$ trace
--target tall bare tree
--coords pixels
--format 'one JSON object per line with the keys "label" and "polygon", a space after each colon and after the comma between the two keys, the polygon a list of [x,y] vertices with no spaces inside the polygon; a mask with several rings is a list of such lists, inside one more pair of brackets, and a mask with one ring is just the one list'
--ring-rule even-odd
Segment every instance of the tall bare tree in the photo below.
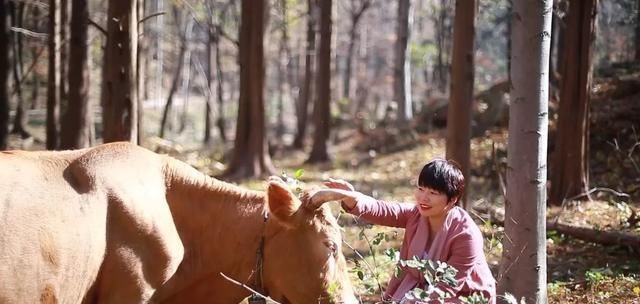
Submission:
{"label": "tall bare tree", "polygon": [[8,90],[9,66],[10,38],[8,18],[9,14],[7,1],[0,1],[0,150],[4,150],[7,148],[9,116],[9,97]]}
{"label": "tall bare tree", "polygon": [[237,125],[233,157],[224,175],[232,179],[239,179],[249,177],[256,177],[273,174],[275,171],[267,150],[265,129],[264,90],[265,71],[264,56],[264,44],[263,40],[265,27],[266,0],[242,0],[241,13],[241,22],[239,35],[240,91]]}
{"label": "tall bare tree", "polygon": [[314,136],[312,149],[309,158],[306,162],[313,163],[326,161],[330,159],[328,152],[328,142],[330,134],[330,113],[331,91],[330,82],[331,84],[331,35],[332,21],[331,17],[332,11],[332,0],[322,0],[319,5],[320,9],[320,40],[317,65],[318,69],[317,74],[317,90],[316,88],[317,97],[314,103]]}
{"label": "tall bare tree", "polygon": [[505,229],[504,247],[498,283],[498,294],[511,293],[518,299],[525,298],[526,303],[547,303],[546,234],[546,168],[548,121],[549,60],[552,1],[514,1],[512,23],[512,64],[511,71],[512,87],[511,92],[512,100],[509,111],[509,123],[507,181]]}
{"label": "tall bare tree", "polygon": [[103,138],[104,142],[118,141],[122,140],[137,143],[137,85],[136,81],[137,27],[136,0],[110,0],[108,9],[107,28],[108,33],[104,64],[105,72],[103,102]]}
{"label": "tall bare tree", "polygon": [[54,150],[58,148],[59,142],[59,100],[60,98],[59,93],[60,77],[59,68],[60,64],[59,49],[60,44],[59,29],[59,23],[60,13],[59,6],[60,0],[49,0],[49,14],[48,23],[49,27],[48,38],[48,70],[47,93],[47,107],[46,130],[46,147],[50,150]]}
{"label": "tall bare tree", "polygon": [[[14,54],[12,57],[12,64],[14,89],[13,91],[16,97],[16,110],[11,133],[20,135],[24,139],[30,137],[31,135],[27,130],[27,120],[26,105],[23,96],[23,82],[24,78],[23,63],[23,46],[22,33],[14,32],[12,36],[12,54]],[[16,28],[23,28],[23,23],[25,8],[25,3],[16,3],[12,1],[9,5],[10,9],[11,21],[12,26]]]}
{"label": "tall bare tree", "polygon": [[[447,127],[446,158],[457,161],[465,177],[470,181],[470,149],[471,127],[471,118],[473,99],[474,69],[474,45],[476,0],[456,0],[454,27],[454,36],[452,62],[452,78],[450,92],[450,97],[447,116]],[[463,204],[466,210],[468,204],[468,191],[464,193]]]}
{"label": "tall bare tree", "polygon": [[636,61],[640,61],[640,0],[636,0],[636,12],[635,33],[635,59]]}
{"label": "tall bare tree", "polygon": [[304,78],[299,99],[296,105],[297,123],[296,135],[292,146],[297,149],[303,149],[304,145],[304,140],[306,135],[307,119],[309,112],[309,105],[313,95],[312,92],[312,83],[314,67],[314,55],[316,50],[315,17],[315,12],[317,9],[317,0],[307,0],[307,5],[308,9],[306,29],[306,40],[305,63]]}
{"label": "tall bare tree", "polygon": [[[174,96],[178,88],[178,85],[181,78],[183,69],[185,65],[185,57],[188,52],[188,43],[187,39],[192,28],[192,19],[187,20],[186,14],[181,9],[176,6],[173,7],[174,16],[174,20],[176,20],[177,30],[180,41],[180,45],[176,62],[176,70],[168,94],[163,113],[159,131],[159,137],[164,138],[167,122],[169,118],[169,113],[173,104]],[[184,30],[182,24],[184,24]]]}
{"label": "tall bare tree", "polygon": [[351,80],[353,64],[353,54],[357,43],[360,37],[358,28],[363,15],[371,7],[373,0],[350,0],[349,15],[350,13],[351,26],[349,30],[349,38],[350,36],[347,52],[343,91],[342,96],[344,98],[352,99],[351,84]]}
{"label": "tall bare tree", "polygon": [[436,65],[434,68],[433,76],[440,91],[444,93],[447,87],[449,74],[450,60],[449,52],[451,48],[451,18],[450,0],[440,0],[440,1],[437,13],[434,19],[434,25],[436,37],[436,44],[437,50]]}
{"label": "tall bare tree", "polygon": [[588,165],[589,153],[589,118],[590,96],[592,80],[592,60],[593,46],[595,38],[596,15],[598,0],[572,0],[569,4],[569,10],[567,21],[566,46],[575,46],[563,48],[566,53],[563,57],[564,61],[561,75],[562,77],[555,146],[552,162],[550,204],[561,204],[565,198],[588,192],[589,182],[589,169]]}
{"label": "tall bare tree", "polygon": [[72,0],[71,24],[70,29],[70,56],[68,62],[68,93],[69,99],[66,109],[63,114],[63,119],[61,125],[61,137],[60,148],[65,149],[83,148],[91,146],[92,137],[90,126],[92,122],[91,106],[88,96],[89,81],[87,36],[88,30],[88,23],[89,13],[87,0]]}
{"label": "tall bare tree", "polygon": [[410,37],[410,27],[413,17],[411,0],[398,0],[398,10],[396,27],[396,40],[394,52],[394,74],[393,89],[394,99],[398,106],[397,120],[400,125],[407,125],[413,116],[412,103],[410,61],[410,57],[408,45]]}

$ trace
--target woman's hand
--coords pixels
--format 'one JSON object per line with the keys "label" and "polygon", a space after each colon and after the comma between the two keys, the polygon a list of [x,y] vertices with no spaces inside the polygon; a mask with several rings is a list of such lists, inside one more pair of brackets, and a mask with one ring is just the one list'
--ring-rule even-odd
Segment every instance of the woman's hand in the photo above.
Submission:
{"label": "woman's hand", "polygon": [[337,179],[329,178],[328,181],[324,182],[324,185],[330,188],[339,189],[350,191],[355,191],[355,189],[353,185],[346,181],[341,179]]}

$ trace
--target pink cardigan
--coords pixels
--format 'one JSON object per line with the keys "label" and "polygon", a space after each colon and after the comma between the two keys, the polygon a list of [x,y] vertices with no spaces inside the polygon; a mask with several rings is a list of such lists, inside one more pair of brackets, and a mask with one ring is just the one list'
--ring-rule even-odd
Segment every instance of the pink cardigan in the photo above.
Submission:
{"label": "pink cardigan", "polygon": [[[367,200],[358,200],[356,206],[350,210],[343,206],[346,211],[374,224],[394,227],[405,228],[405,236],[400,251],[400,259],[405,260],[410,259],[416,256],[445,262],[459,270],[456,276],[458,287],[452,288],[444,284],[438,287],[456,296],[467,296],[475,292],[480,292],[486,297],[490,298],[490,303],[495,303],[496,299],[495,281],[489,268],[483,250],[483,237],[479,229],[466,211],[459,207],[455,207],[449,211],[442,228],[435,236],[430,248],[426,248],[429,234],[429,226],[420,214],[415,204]],[[400,301],[408,291],[418,286],[424,287],[425,282],[421,275],[415,269],[405,269],[399,277],[391,277],[384,298]],[[456,298],[446,299],[446,303],[460,303]]]}

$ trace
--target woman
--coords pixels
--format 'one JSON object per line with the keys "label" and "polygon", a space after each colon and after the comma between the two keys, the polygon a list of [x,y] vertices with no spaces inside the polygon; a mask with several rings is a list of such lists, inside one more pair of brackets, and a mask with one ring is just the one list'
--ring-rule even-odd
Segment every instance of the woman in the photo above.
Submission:
{"label": "woman", "polygon": [[[470,295],[477,292],[482,293],[491,303],[495,303],[495,281],[488,266],[483,250],[483,237],[479,229],[466,211],[456,205],[463,192],[465,184],[464,177],[459,169],[452,161],[437,159],[425,165],[419,175],[414,204],[384,202],[358,192],[347,181],[330,179],[324,184],[329,188],[345,190],[339,192],[342,196],[342,207],[348,212],[374,224],[405,228],[405,235],[400,251],[400,260],[407,260],[416,257],[445,262],[457,269],[457,287],[452,287],[442,284],[438,287],[452,295],[452,299],[447,299],[445,303],[456,303],[458,297]],[[426,284],[422,275],[415,269],[405,268],[398,277],[392,277],[385,293],[385,300],[402,301],[406,293],[416,287],[424,288]]]}

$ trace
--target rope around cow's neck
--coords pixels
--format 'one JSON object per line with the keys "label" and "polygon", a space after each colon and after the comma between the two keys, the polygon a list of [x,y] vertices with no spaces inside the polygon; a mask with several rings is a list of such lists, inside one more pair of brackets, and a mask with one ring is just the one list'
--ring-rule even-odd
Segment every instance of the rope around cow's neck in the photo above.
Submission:
{"label": "rope around cow's neck", "polygon": [[[265,213],[264,218],[264,225],[263,233],[260,239],[258,248],[256,252],[256,256],[255,281],[255,287],[257,292],[261,294],[266,296],[263,284],[263,275],[264,253],[264,249],[266,225],[269,217],[269,213]],[[261,304],[266,303],[266,300],[262,297],[255,293],[253,293],[249,299],[249,304]]]}

